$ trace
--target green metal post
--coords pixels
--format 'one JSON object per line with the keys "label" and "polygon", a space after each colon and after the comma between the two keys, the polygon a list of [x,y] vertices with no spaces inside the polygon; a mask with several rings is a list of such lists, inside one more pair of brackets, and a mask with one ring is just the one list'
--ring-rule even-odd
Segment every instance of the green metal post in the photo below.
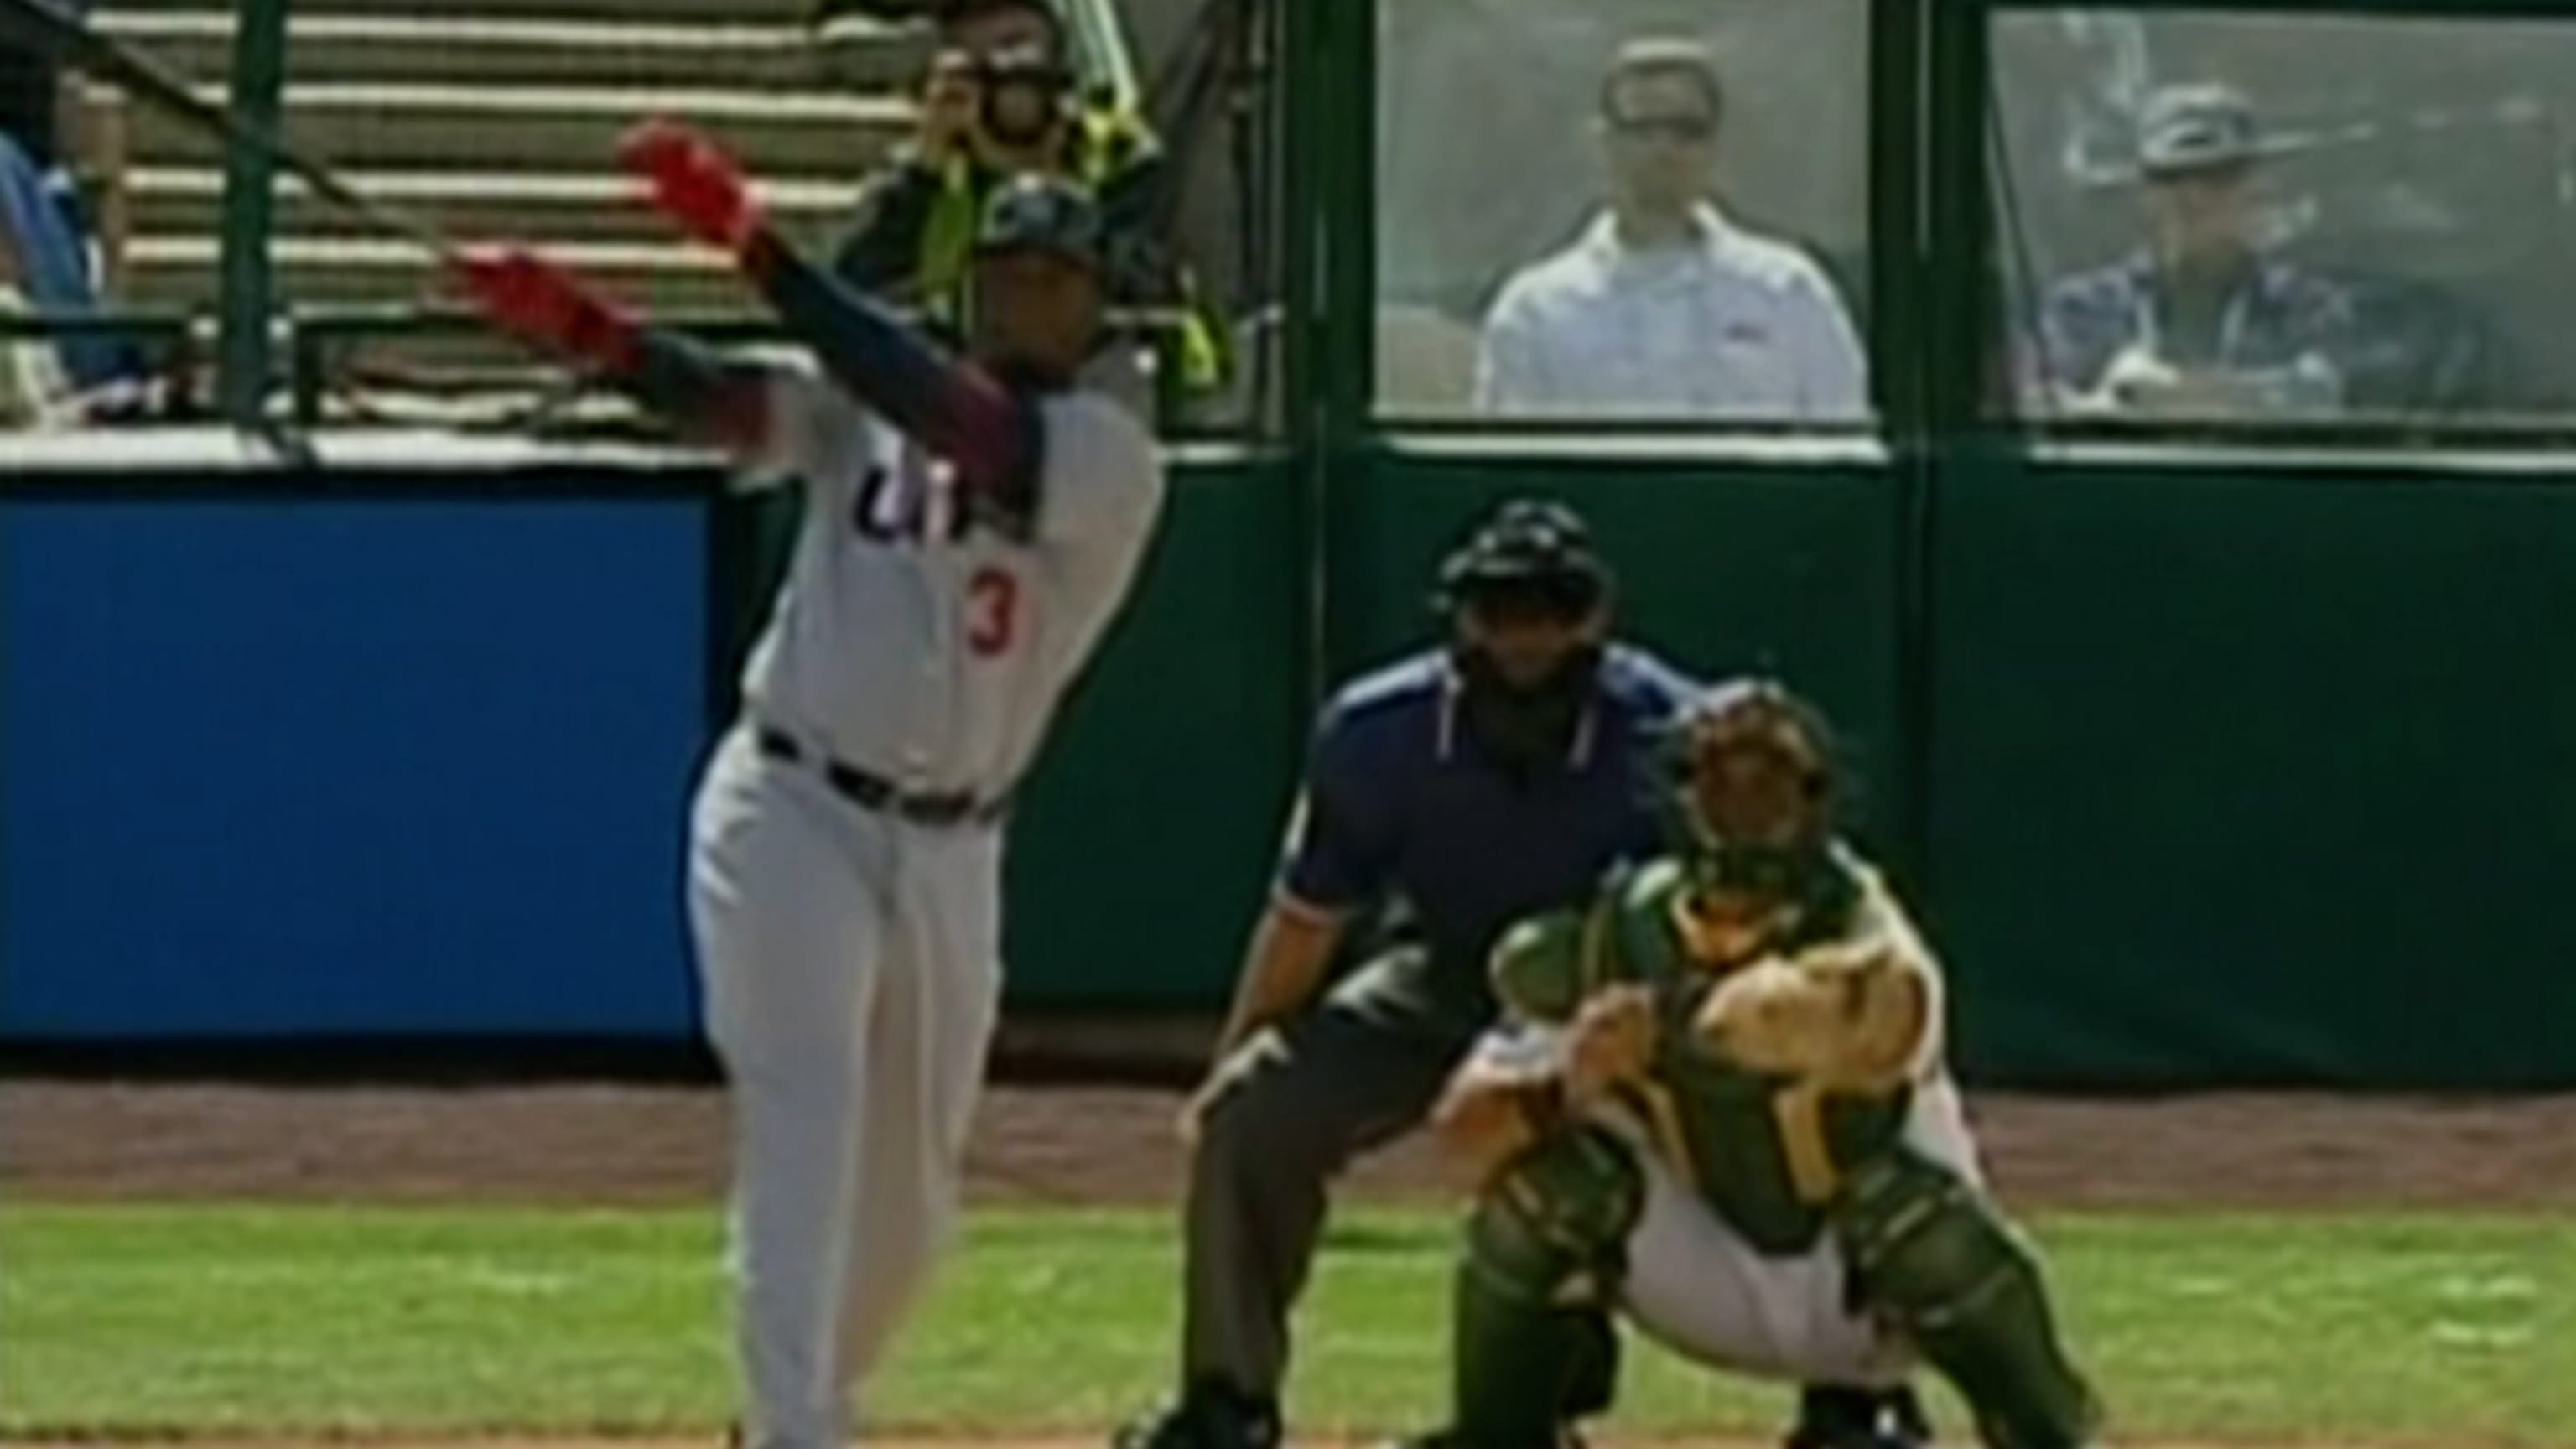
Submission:
{"label": "green metal post", "polygon": [[1309,101],[1308,121],[1295,140],[1314,149],[1304,225],[1312,227],[1316,247],[1307,422],[1319,543],[1318,576],[1323,596],[1319,625],[1326,676],[1346,666],[1354,650],[1352,611],[1342,605],[1344,563],[1354,535],[1348,520],[1362,517],[1372,458],[1371,412],[1374,395],[1376,316],[1376,36],[1381,14],[1375,0],[1309,6],[1317,13],[1313,67],[1295,83]]}
{"label": "green metal post", "polygon": [[[236,426],[251,427],[260,423],[270,370],[274,283],[271,250],[275,167],[263,152],[235,145],[227,151],[222,215],[220,321],[218,395],[222,411]],[[278,132],[286,55],[289,0],[239,0],[229,96],[234,110],[248,125],[267,135]]]}
{"label": "green metal post", "polygon": [[1302,459],[1315,439],[1311,415],[1318,367],[1317,329],[1320,312],[1319,204],[1319,116],[1327,99],[1323,90],[1321,17],[1329,7],[1281,0],[1270,8],[1276,27],[1274,77],[1277,136],[1272,143],[1281,175],[1277,207],[1280,289],[1281,443]]}
{"label": "green metal post", "polygon": [[1325,80],[1324,16],[1331,6],[1298,0],[1275,0],[1270,6],[1274,135],[1268,140],[1279,182],[1272,218],[1278,249],[1279,444],[1286,454],[1295,500],[1296,541],[1303,559],[1295,650],[1306,704],[1313,705],[1325,690],[1324,606],[1325,526],[1323,453],[1317,436],[1315,399],[1321,366],[1320,148],[1320,113],[1331,102]]}
{"label": "green metal post", "polygon": [[1322,152],[1318,193],[1322,278],[1323,366],[1318,404],[1327,445],[1339,451],[1354,446],[1365,430],[1374,398],[1376,249],[1375,145],[1378,91],[1375,56],[1380,7],[1375,2],[1316,6],[1328,17],[1321,76],[1311,82],[1323,91],[1316,141]]}
{"label": "green metal post", "polygon": [[1958,487],[1972,487],[1973,462],[1988,431],[1982,416],[1987,373],[1983,364],[1937,366],[1935,358],[1966,362],[1988,357],[1988,323],[1994,310],[1991,168],[2002,160],[1987,153],[1992,0],[1925,0],[1916,38],[1923,60],[1925,134],[1914,144],[1922,181],[1923,252],[1912,284],[1921,294],[1906,312],[1920,371],[1912,398],[1914,438],[1899,450],[1900,479],[1910,491],[1904,516],[1901,641],[1902,724],[1908,735],[1900,840],[1917,894],[1936,900],[1942,885],[1931,838],[1935,811],[1933,750],[1939,727],[1940,640],[1934,624],[1941,586],[1941,505]]}
{"label": "green metal post", "polygon": [[1931,526],[1938,464],[1928,334],[1932,301],[1947,279],[1938,269],[1927,210],[1925,118],[1935,91],[1928,74],[1938,0],[1873,0],[1870,40],[1870,251],[1873,363],[1883,434],[1888,441],[1898,532],[1897,620],[1898,715],[1903,743],[1896,752],[1889,864],[1918,887],[1929,870]]}

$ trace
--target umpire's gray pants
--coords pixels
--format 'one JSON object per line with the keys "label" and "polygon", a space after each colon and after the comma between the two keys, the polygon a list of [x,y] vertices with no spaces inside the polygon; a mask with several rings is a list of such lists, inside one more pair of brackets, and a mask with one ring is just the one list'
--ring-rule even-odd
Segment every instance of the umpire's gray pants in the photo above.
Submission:
{"label": "umpire's gray pants", "polygon": [[1318,1008],[1250,1039],[1221,1067],[1222,1084],[1201,1115],[1186,1204],[1184,1386],[1215,1380],[1254,1398],[1276,1399],[1288,1364],[1288,1316],[1305,1283],[1327,1208],[1326,1185],[1356,1155],[1389,1142],[1424,1120],[1481,1025],[1474,1010],[1433,998],[1421,953],[1408,949],[1382,957],[1359,970]]}

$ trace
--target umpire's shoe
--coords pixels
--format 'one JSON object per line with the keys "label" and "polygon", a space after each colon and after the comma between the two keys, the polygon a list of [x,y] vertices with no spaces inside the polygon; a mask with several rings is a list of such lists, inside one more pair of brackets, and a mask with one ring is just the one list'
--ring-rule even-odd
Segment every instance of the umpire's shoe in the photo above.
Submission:
{"label": "umpire's shoe", "polygon": [[1907,1386],[1881,1391],[1844,1387],[1811,1385],[1802,1389],[1798,1420],[1785,1441],[1785,1449],[1925,1449],[1932,1441],[1932,1429],[1916,1394]]}
{"label": "umpire's shoe", "polygon": [[1244,1394],[1229,1385],[1212,1380],[1191,1384],[1180,1399],[1120,1428],[1112,1438],[1113,1449],[1277,1449],[1281,1438],[1281,1422],[1275,1401]]}

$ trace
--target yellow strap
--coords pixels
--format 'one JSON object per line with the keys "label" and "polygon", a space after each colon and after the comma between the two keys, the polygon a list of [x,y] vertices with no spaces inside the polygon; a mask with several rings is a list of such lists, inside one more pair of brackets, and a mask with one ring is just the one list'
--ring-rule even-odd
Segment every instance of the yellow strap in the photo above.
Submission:
{"label": "yellow strap", "polygon": [[1583,924],[1578,957],[1578,982],[1575,997],[1578,1005],[1605,983],[1608,964],[1608,928],[1615,905],[1615,897],[1596,902],[1586,916]]}
{"label": "yellow strap", "polygon": [[1777,1092],[1772,1099],[1772,1109],[1794,1188],[1801,1201],[1814,1206],[1830,1200],[1838,1186],[1840,1178],[1825,1137],[1823,1118],[1824,1089],[1817,1083],[1803,1082]]}
{"label": "yellow strap", "polygon": [[1141,117],[1126,109],[1089,106],[1079,112],[1077,133],[1081,142],[1077,168],[1094,185],[1100,184],[1111,174],[1153,150],[1152,138]]}
{"label": "yellow strap", "polygon": [[1229,373],[1229,358],[1222,331],[1201,311],[1193,309],[1181,323],[1182,362],[1184,383],[1194,391],[1210,390],[1222,384]]}
{"label": "yellow strap", "polygon": [[921,233],[915,274],[924,306],[954,321],[966,314],[969,259],[979,222],[979,203],[972,181],[971,169],[963,158],[952,158],[945,169],[941,188]]}
{"label": "yellow strap", "polygon": [[1619,1099],[1641,1120],[1661,1157],[1686,1181],[1705,1187],[1707,1182],[1683,1129],[1680,1110],[1674,1092],[1662,1082],[1649,1077],[1622,1082],[1616,1090]]}

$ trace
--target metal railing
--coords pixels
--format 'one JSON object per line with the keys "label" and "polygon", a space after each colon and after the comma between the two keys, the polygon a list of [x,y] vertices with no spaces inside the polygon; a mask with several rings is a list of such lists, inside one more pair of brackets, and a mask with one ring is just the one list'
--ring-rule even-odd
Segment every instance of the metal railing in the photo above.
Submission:
{"label": "metal railing", "polygon": [[[266,429],[279,420],[273,411],[282,400],[285,423],[301,431],[325,425],[325,403],[350,349],[367,343],[492,335],[489,322],[468,309],[384,304],[289,309],[262,329],[265,356],[281,351],[288,361],[282,379],[274,368],[260,374],[248,419],[227,408],[224,414],[238,426]],[[162,356],[158,377],[179,384],[188,411],[205,401],[196,397],[193,376],[196,360],[210,358],[221,335],[221,319],[213,309],[119,309],[85,314],[0,314],[0,342],[104,337],[136,341]],[[1119,309],[1108,317],[1113,335],[1142,340],[1153,373],[1153,403],[1158,419],[1177,419],[1186,405],[1182,351],[1186,313],[1163,309]],[[660,325],[720,347],[791,348],[795,341],[775,319],[744,313],[701,313],[655,319]],[[531,358],[530,373],[550,378],[557,398],[583,391],[582,379],[569,370]]]}

